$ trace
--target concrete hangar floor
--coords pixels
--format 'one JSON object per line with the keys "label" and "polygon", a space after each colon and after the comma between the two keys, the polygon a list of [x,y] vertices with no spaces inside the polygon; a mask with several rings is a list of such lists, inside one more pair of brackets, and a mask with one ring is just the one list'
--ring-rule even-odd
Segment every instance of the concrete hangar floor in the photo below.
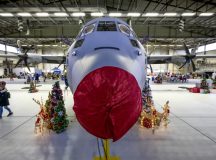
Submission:
{"label": "concrete hangar floor", "polygon": [[[122,160],[191,160],[215,160],[216,156],[216,115],[215,94],[200,94],[190,93],[185,90],[177,88],[183,84],[164,84],[160,85],[152,84],[151,87],[154,100],[157,109],[160,110],[165,101],[169,100],[171,109],[170,122],[167,128],[160,127],[153,135],[151,130],[141,128],[138,123],[121,139],[115,143],[111,143],[111,154],[120,156]],[[4,115],[0,122],[0,160],[58,160],[62,159],[67,160],[89,160],[98,153],[96,138],[88,133],[81,127],[77,121],[72,121],[66,131],[60,134],[52,132],[43,134],[34,134],[35,115],[39,112],[39,106],[31,98],[47,100],[48,93],[52,87],[52,83],[44,84],[38,88],[40,92],[34,93],[30,93],[26,90],[20,89],[27,85],[16,81],[11,84],[6,85],[11,94],[10,105],[14,113],[12,117],[6,117],[7,111],[4,110]],[[70,120],[74,119],[74,114],[72,110],[73,102],[73,97],[70,91],[65,91],[64,94],[66,110]],[[187,84],[186,86],[194,86],[194,84]],[[64,88],[63,82],[60,88]]]}

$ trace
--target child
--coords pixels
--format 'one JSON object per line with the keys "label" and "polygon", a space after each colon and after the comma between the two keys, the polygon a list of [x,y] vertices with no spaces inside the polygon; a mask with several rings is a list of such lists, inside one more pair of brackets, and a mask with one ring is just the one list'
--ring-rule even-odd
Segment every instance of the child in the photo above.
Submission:
{"label": "child", "polygon": [[2,119],[3,107],[7,110],[8,110],[9,114],[7,115],[8,117],[12,115],[13,113],[9,107],[7,106],[9,106],[9,102],[10,94],[5,87],[6,86],[6,82],[2,81],[0,81],[0,119]]}

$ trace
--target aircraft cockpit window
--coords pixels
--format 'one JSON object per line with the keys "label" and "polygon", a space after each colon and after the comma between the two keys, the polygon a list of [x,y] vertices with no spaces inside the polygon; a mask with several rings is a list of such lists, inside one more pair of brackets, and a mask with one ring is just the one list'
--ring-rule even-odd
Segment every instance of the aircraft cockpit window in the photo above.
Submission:
{"label": "aircraft cockpit window", "polygon": [[122,24],[118,24],[120,31],[125,34],[129,36],[130,36],[130,32],[131,34],[130,30],[126,25]]}
{"label": "aircraft cockpit window", "polygon": [[82,36],[85,35],[92,33],[95,27],[95,24],[91,24],[87,26],[83,29],[82,34]]}
{"label": "aircraft cockpit window", "polygon": [[116,25],[114,21],[99,21],[97,29],[97,31],[117,31]]}

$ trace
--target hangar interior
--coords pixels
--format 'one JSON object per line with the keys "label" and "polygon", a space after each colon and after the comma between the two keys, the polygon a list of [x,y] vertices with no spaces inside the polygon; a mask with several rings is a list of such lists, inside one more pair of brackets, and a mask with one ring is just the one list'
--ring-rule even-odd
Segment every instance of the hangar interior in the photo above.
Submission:
{"label": "hangar interior", "polygon": [[[18,58],[0,57],[0,81],[7,82],[7,88],[11,95],[10,104],[13,113],[12,117],[7,117],[7,112],[4,108],[3,117],[0,121],[0,159],[10,160],[19,159],[40,160],[79,159],[86,160],[98,155],[104,146],[97,143],[96,137],[85,131],[76,119],[72,108],[74,104],[73,95],[69,89],[63,89],[63,95],[69,123],[67,130],[60,134],[49,132],[41,134],[34,134],[34,128],[37,114],[41,109],[31,98],[41,99],[45,102],[54,82],[59,80],[61,88],[65,88],[64,79],[56,77],[45,80],[41,77],[38,86],[39,92],[29,93],[24,88],[30,86],[26,82],[27,74],[46,73],[54,72],[53,69],[60,69],[63,77],[65,70],[64,61],[53,64],[37,62],[30,58],[31,54],[46,55],[67,56],[71,44],[76,41],[77,36],[85,23],[95,18],[106,16],[120,18],[129,24],[136,34],[138,39],[145,49],[146,55],[185,55],[189,49],[189,54],[202,55],[216,55],[216,0],[210,0],[87,0],[0,0],[0,55],[14,55]],[[167,127],[161,127],[153,133],[151,129],[142,128],[137,122],[123,138],[116,142],[111,142],[110,154],[119,156],[123,160],[159,159],[176,160],[190,159],[201,160],[205,159],[212,160],[216,158],[216,127],[215,120],[216,116],[215,91],[211,88],[211,94],[195,94],[188,92],[189,88],[200,85],[200,79],[190,77],[187,83],[176,82],[170,83],[166,81],[161,84],[155,84],[151,77],[166,73],[198,75],[211,77],[216,70],[216,59],[212,58],[193,59],[197,71],[193,72],[192,59],[186,59],[182,62],[161,64],[151,64],[153,74],[148,66],[147,73],[151,78],[150,82],[152,94],[156,108],[161,111],[164,104],[168,99],[170,103],[170,112],[169,123]],[[15,75],[11,81],[11,74]],[[185,61],[185,66],[180,68]],[[24,63],[26,59],[28,67]],[[183,85],[187,90],[181,88]]]}

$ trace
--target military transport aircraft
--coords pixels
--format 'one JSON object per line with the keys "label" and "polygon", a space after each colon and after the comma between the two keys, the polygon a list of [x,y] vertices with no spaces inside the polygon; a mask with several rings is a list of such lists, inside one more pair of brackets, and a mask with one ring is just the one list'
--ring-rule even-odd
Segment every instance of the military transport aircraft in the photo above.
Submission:
{"label": "military transport aircraft", "polygon": [[74,110],[77,118],[81,125],[90,133],[100,138],[118,140],[135,124],[140,114],[142,106],[141,98],[141,94],[146,78],[147,68],[147,64],[172,63],[181,61],[183,63],[193,63],[192,60],[198,58],[216,58],[216,55],[200,55],[190,54],[189,49],[186,53],[186,55],[146,55],[145,49],[138,40],[136,35],[131,27],[126,23],[120,19],[108,17],[100,17],[92,20],[85,24],[81,30],[73,44],[69,48],[67,56],[28,54],[26,50],[23,54],[14,55],[14,54],[1,55],[0,57],[15,58],[19,58],[18,63],[23,61],[27,67],[29,63],[33,62],[44,63],[65,63],[67,67],[68,80],[70,88],[74,96]]}

